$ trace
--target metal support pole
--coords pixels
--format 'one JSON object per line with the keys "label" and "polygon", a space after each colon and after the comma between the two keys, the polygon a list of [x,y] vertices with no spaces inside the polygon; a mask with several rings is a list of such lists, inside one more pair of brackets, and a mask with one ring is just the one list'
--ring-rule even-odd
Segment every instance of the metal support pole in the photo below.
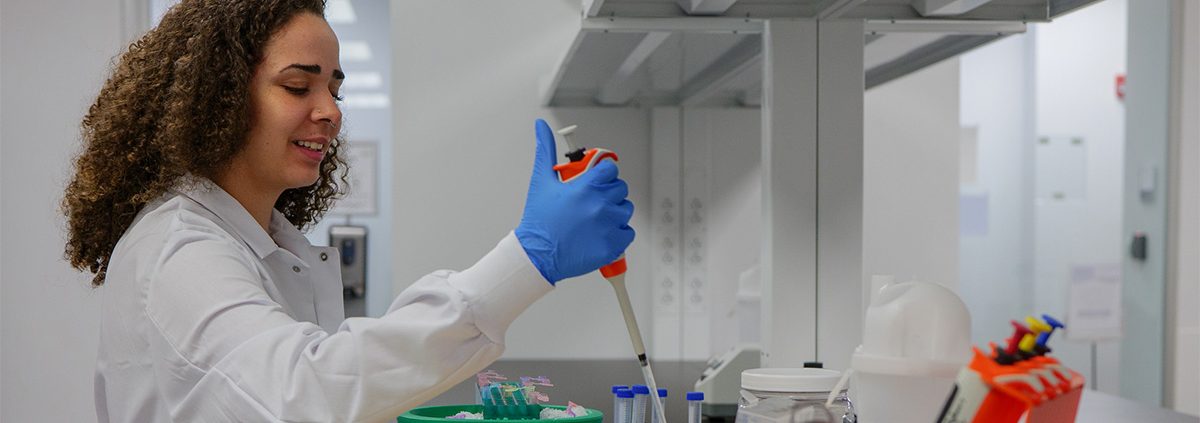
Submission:
{"label": "metal support pole", "polygon": [[805,361],[822,360],[830,367],[845,368],[861,334],[862,260],[863,120],[864,73],[863,68],[863,24],[861,20],[829,21],[769,19],[764,27],[763,105],[763,239],[761,263],[763,282],[763,366],[768,367],[800,367]]}
{"label": "metal support pole", "polygon": [[844,369],[849,366],[849,358],[861,340],[863,276],[863,187],[864,49],[862,20],[823,20],[819,22],[817,121],[818,166],[817,181],[817,359],[829,368]]}
{"label": "metal support pole", "polygon": [[764,367],[801,367],[804,361],[815,359],[816,354],[817,282],[816,278],[817,202],[817,21],[780,19],[766,21],[763,34],[764,50],[762,124],[762,166],[763,236],[761,252],[762,286],[762,335]]}

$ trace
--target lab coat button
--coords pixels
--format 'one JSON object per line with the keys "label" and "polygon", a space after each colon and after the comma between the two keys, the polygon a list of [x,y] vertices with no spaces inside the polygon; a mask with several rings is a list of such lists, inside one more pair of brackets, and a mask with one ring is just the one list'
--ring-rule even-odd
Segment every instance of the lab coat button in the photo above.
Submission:
{"label": "lab coat button", "polygon": [[301,269],[297,266],[293,266],[292,269],[294,272],[299,273],[300,273]]}
{"label": "lab coat button", "polygon": [[328,254],[323,252],[320,255],[320,260],[323,261],[327,261],[328,259]]}

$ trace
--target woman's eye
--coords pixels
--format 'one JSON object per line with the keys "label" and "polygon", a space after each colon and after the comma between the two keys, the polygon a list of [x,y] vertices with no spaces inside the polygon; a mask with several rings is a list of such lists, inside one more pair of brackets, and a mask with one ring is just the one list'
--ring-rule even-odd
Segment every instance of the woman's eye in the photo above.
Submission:
{"label": "woman's eye", "polygon": [[337,101],[340,102],[344,100],[344,96],[342,96],[336,93],[332,93],[332,97]]}
{"label": "woman's eye", "polygon": [[308,93],[308,88],[304,87],[294,87],[285,85],[284,88],[290,93],[298,95],[302,95]]}

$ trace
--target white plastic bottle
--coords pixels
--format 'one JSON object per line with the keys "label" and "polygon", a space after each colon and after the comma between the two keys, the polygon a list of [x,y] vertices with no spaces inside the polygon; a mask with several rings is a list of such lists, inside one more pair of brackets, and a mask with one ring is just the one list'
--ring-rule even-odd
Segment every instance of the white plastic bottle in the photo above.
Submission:
{"label": "white plastic bottle", "polygon": [[953,291],[938,284],[922,282],[888,283],[889,277],[872,278],[872,296],[863,321],[862,345],[858,346],[851,358],[856,395],[854,405],[860,422],[919,423],[934,421],[954,387],[957,373],[971,358],[970,315],[965,304]]}

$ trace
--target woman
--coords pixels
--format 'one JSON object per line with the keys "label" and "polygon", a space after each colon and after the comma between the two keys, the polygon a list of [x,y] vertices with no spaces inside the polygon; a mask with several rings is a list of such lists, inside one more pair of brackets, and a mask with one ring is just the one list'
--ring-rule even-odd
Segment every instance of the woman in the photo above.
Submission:
{"label": "woman", "polygon": [[431,398],[478,371],[501,355],[505,330],[514,318],[561,279],[588,273],[617,258],[633,239],[627,187],[610,161],[567,184],[556,179],[554,139],[545,122],[537,121],[535,161],[523,217],[515,230],[472,267],[461,272],[440,271],[424,277],[398,296],[384,317],[343,319],[336,250],[309,246],[299,230],[318,220],[329,208],[344,182],[338,91],[342,81],[336,37],[324,19],[320,0],[185,0],[124,54],[83,121],[84,146],[63,203],[70,225],[66,254],[74,266],[93,272],[102,297],[101,340],[94,388],[100,421],[386,421]]}

